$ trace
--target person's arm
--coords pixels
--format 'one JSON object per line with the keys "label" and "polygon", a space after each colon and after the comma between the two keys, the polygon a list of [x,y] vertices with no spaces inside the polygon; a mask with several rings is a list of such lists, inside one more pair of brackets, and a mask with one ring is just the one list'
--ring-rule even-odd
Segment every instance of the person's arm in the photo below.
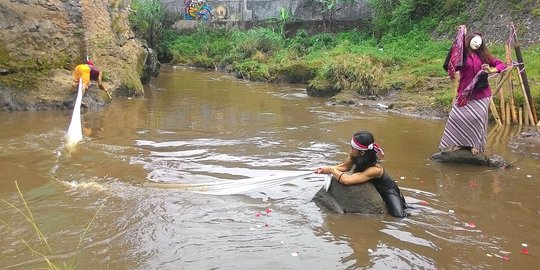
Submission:
{"label": "person's arm", "polygon": [[503,71],[506,67],[506,64],[501,61],[501,60],[494,58],[492,60],[491,58],[489,65],[487,64],[482,65],[483,70],[487,73],[489,74],[494,73],[499,73]]}
{"label": "person's arm", "polygon": [[100,89],[106,92],[108,92],[108,91],[105,87],[102,82],[102,73],[104,72],[100,71],[99,70],[98,78],[97,82]]}
{"label": "person's arm", "polygon": [[338,176],[338,178],[339,182],[345,185],[351,185],[363,183],[368,181],[374,178],[380,177],[380,175],[382,175],[383,170],[381,166],[373,166],[361,172],[354,173],[349,175],[344,173]]}
{"label": "person's arm", "polygon": [[336,179],[345,172],[349,171],[352,168],[353,162],[351,155],[349,154],[345,160],[344,162],[335,166],[325,166],[317,168],[315,172],[318,174],[332,174]]}

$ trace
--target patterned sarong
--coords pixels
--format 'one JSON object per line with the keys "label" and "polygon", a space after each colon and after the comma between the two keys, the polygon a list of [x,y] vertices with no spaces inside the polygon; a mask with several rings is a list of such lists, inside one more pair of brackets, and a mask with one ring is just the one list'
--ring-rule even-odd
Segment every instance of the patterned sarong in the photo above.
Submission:
{"label": "patterned sarong", "polygon": [[448,67],[447,71],[450,78],[453,79],[455,78],[455,74],[459,67],[463,66],[464,46],[464,42],[467,31],[465,25],[460,25],[455,38],[449,52]]}
{"label": "patterned sarong", "polygon": [[491,98],[487,97],[479,100],[473,99],[469,100],[467,104],[463,106],[458,106],[456,102],[453,105],[447,121],[439,147],[441,151],[449,147],[454,146],[474,147],[483,152],[485,150],[489,103]]}

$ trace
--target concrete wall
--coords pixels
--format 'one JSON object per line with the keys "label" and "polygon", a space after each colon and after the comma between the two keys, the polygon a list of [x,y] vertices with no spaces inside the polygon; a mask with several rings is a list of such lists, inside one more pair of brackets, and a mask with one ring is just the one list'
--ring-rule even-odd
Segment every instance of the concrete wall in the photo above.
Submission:
{"label": "concrete wall", "polygon": [[[257,21],[280,17],[280,11],[283,9],[290,14],[290,19],[294,21],[319,21],[323,19],[322,9],[321,5],[312,0],[207,0],[198,2],[205,3],[212,11],[212,21],[228,21],[232,22],[241,21]],[[358,0],[351,3],[340,4],[332,15],[332,19],[336,21],[348,21],[369,20],[371,14],[366,2],[368,0]],[[185,16],[185,11],[186,3],[193,3],[197,4],[197,1],[175,0],[162,0],[170,11],[183,15],[182,18],[191,19]]]}

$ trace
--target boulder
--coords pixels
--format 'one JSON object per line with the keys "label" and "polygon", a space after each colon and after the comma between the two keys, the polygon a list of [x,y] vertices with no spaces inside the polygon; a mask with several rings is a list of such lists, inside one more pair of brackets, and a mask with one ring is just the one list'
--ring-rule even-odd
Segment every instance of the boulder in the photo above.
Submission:
{"label": "boulder", "polygon": [[491,167],[502,168],[506,168],[511,165],[500,156],[496,155],[490,155],[489,157],[482,153],[480,153],[473,155],[470,149],[463,148],[465,149],[453,150],[449,149],[438,152],[432,155],[430,159],[438,162],[447,163],[458,163],[478,165],[482,165]]}
{"label": "boulder", "polygon": [[315,202],[319,207],[338,213],[349,213],[372,214],[382,214],[386,212],[386,208],[382,199],[372,183],[368,182],[354,185],[344,185],[338,182],[333,178],[327,193],[323,187],[316,194],[311,201]]}

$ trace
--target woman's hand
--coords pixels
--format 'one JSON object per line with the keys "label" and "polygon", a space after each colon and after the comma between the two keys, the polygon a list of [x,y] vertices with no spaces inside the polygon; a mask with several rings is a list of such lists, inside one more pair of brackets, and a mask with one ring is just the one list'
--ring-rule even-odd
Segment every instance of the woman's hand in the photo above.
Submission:
{"label": "woman's hand", "polygon": [[318,174],[328,174],[332,172],[330,172],[331,168],[330,166],[322,166],[324,167],[320,167],[315,170],[315,173]]}
{"label": "woman's hand", "polygon": [[481,66],[483,71],[489,74],[496,73],[498,73],[498,69],[494,67],[490,67],[488,64],[482,64],[482,66]]}

